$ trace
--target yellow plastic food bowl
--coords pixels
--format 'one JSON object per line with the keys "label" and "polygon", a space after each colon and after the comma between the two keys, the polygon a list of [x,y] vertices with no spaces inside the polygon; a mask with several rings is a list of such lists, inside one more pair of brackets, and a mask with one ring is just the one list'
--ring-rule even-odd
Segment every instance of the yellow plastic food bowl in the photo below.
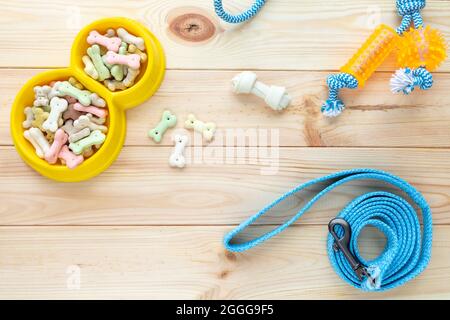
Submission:
{"label": "yellow plastic food bowl", "polygon": [[[126,134],[126,121],[125,110],[138,105],[150,98],[159,87],[164,76],[165,70],[165,60],[163,50],[158,40],[145,26],[131,19],[118,17],[99,20],[83,28],[75,39],[71,52],[71,62],[69,68],[52,70],[39,74],[31,79],[25,84],[17,95],[11,110],[11,133],[16,149],[24,161],[35,170],[44,176],[54,180],[66,182],[75,182],[90,179],[108,168],[117,157],[123,145]],[[48,84],[53,81],[67,80],[71,75],[84,85],[87,90],[95,92],[106,101],[109,113],[107,122],[108,130],[105,142],[96,153],[74,169],[69,169],[65,165],[57,164],[52,165],[37,156],[33,147],[23,136],[24,130],[21,123],[25,120],[24,108],[33,104],[34,98],[34,87]],[[147,62],[141,65],[141,73],[132,87],[122,91],[112,92],[101,83],[89,77],[83,70],[82,56],[86,54],[88,46],[86,39],[90,31],[95,30],[101,33],[105,33],[107,29],[123,27],[129,32],[144,39],[148,57]]]}

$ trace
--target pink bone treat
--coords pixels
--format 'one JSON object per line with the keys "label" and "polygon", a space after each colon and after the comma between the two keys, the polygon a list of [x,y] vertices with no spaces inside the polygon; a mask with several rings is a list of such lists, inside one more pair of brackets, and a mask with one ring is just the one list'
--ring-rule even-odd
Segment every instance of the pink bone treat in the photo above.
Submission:
{"label": "pink bone treat", "polygon": [[96,31],[95,30],[90,32],[88,38],[87,36],[87,41],[90,45],[97,44],[101,45],[105,47],[110,51],[118,52],[119,49],[122,42],[121,38],[115,37],[111,37],[111,38],[104,36],[100,34]]}
{"label": "pink bone treat", "polygon": [[56,163],[59,154],[63,146],[64,146],[68,139],[68,135],[65,133],[63,129],[58,129],[55,134],[53,143],[49,149],[45,154],[45,159],[48,163],[52,164]]}
{"label": "pink bone treat", "polygon": [[84,114],[83,112],[80,112],[74,109],[74,105],[72,104],[71,103],[68,107],[68,108],[63,114],[63,119],[66,120],[70,119],[75,120],[77,120],[80,116]]}
{"label": "pink bone treat", "polygon": [[82,105],[79,103],[75,103],[74,105],[74,109],[77,111],[83,112],[90,113],[100,118],[106,118],[106,117],[108,114],[107,110],[95,107],[96,106],[90,106],[86,107]]}
{"label": "pink bone treat", "polygon": [[67,145],[64,145],[59,153],[58,158],[59,158],[65,162],[66,166],[70,169],[74,169],[84,161],[84,157],[81,155],[76,155],[70,151]]}
{"label": "pink bone treat", "polygon": [[110,51],[108,51],[106,55],[106,62],[110,64],[113,64],[126,65],[130,68],[136,70],[140,68],[140,56],[137,54],[123,55]]}

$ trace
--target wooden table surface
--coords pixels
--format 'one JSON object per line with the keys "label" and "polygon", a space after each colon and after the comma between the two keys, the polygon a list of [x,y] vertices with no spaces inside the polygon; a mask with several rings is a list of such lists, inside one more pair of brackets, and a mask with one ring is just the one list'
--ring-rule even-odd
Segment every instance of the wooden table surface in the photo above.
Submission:
{"label": "wooden table surface", "polygon": [[[220,24],[213,12],[212,0],[78,1],[0,0],[0,298],[178,298],[185,299],[320,298],[359,299],[382,298],[450,298],[450,59],[435,74],[435,86],[428,92],[415,91],[411,96],[390,95],[388,84],[394,65],[392,58],[386,62],[361,91],[344,90],[343,97],[348,107],[338,119],[328,120],[320,114],[320,106],[327,94],[324,78],[346,62],[380,21],[394,26],[399,23],[394,0],[342,0],[338,5],[326,0],[270,0],[260,14],[248,24],[238,27]],[[15,150],[9,132],[9,113],[15,95],[28,78],[46,69],[68,66],[71,42],[83,25],[107,16],[126,16],[142,22],[162,41],[167,57],[167,73],[161,88],[153,98],[128,112],[128,133],[125,145],[117,161],[105,172],[92,180],[75,184],[57,183],[42,177],[24,164]],[[330,266],[325,247],[327,223],[350,199],[374,187],[360,184],[344,187],[336,192],[281,235],[256,249],[240,254],[227,253],[222,246],[223,235],[244,219],[299,183],[336,171],[356,167],[369,167],[387,170],[408,180],[422,192],[433,210],[434,234],[432,259],[427,271],[403,287],[381,294],[362,293],[341,281]],[[212,161],[205,159],[180,170],[168,167],[168,157],[172,148],[169,133],[158,146],[146,137],[146,131],[154,125],[166,107],[183,119],[192,111],[201,119],[217,122],[220,134],[229,129],[241,129],[248,133],[257,130],[280,135],[276,171],[270,176],[261,172],[274,157],[259,140],[259,157],[253,162],[244,156],[225,160],[223,155],[236,150],[218,138]],[[235,96],[230,89],[230,79],[241,70],[256,70],[261,81],[286,86],[293,97],[293,104],[281,114],[273,112],[254,96]],[[425,21],[442,30],[448,40],[450,35],[450,0],[429,0],[423,13]],[[359,243],[367,255],[378,253],[383,244],[382,237],[370,231]],[[236,12],[246,7],[252,1],[226,0],[227,8]],[[292,206],[282,216],[292,214],[296,207]]]}

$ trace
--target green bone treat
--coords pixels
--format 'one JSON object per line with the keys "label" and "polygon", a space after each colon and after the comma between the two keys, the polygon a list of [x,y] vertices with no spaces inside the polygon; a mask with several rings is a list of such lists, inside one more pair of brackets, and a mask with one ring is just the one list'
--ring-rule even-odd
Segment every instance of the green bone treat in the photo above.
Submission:
{"label": "green bone treat", "polygon": [[[114,79],[118,81],[122,81],[124,77],[124,70],[125,66],[121,65],[113,65],[110,70],[111,70],[111,74],[114,78]],[[119,54],[124,55],[128,54],[127,53],[128,45],[124,42],[123,41],[119,49]]]}
{"label": "green bone treat", "polygon": [[57,90],[61,96],[63,96],[67,95],[72,97],[76,99],[84,106],[89,106],[91,103],[91,96],[90,98],[91,93],[87,90],[80,90],[73,86],[67,81],[65,81],[57,84]]}
{"label": "green bone treat", "polygon": [[102,81],[111,77],[111,75],[109,69],[104,65],[100,50],[100,48],[98,45],[94,45],[87,49],[87,53],[88,55],[91,59],[99,75],[98,80]]}
{"label": "green bone treat", "polygon": [[176,124],[177,120],[176,116],[172,114],[169,110],[165,110],[161,118],[161,120],[156,127],[148,132],[148,136],[153,139],[156,143],[160,142],[164,133],[166,132],[168,128],[174,127]]}
{"label": "green bone treat", "polygon": [[78,141],[69,144],[69,148],[76,154],[78,155],[82,154],[85,150],[95,145],[100,145],[105,141],[106,135],[102,133],[102,132],[98,130],[94,130],[89,136]]}

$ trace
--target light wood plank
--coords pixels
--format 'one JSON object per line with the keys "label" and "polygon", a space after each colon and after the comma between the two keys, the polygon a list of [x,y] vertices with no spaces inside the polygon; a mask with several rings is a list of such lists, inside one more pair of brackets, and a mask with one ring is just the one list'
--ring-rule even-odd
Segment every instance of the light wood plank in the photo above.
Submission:
{"label": "light wood plank", "polygon": [[[300,183],[340,170],[361,167],[372,167],[392,172],[407,180],[422,192],[432,208],[435,224],[450,224],[450,150],[424,149],[304,148],[282,148],[279,152],[279,162],[277,153],[260,154],[251,165],[248,156],[225,157],[227,150],[220,157],[220,150],[205,151],[203,160],[199,163],[190,164],[182,171],[170,168],[168,162],[171,148],[125,147],[118,159],[105,173],[89,181],[75,184],[56,183],[40,176],[24,164],[12,147],[0,147],[0,194],[1,200],[0,225],[210,225],[239,223]],[[304,224],[318,223],[325,224],[341,210],[343,206],[360,194],[386,187],[382,185],[364,182],[343,186],[324,199],[298,222]],[[270,224],[280,223],[297,212],[299,208],[318,189],[311,189],[300,197],[291,200],[259,223]]]}
{"label": "light wood plank", "polygon": [[[17,299],[79,299],[119,298],[124,299],[337,299],[450,299],[450,226],[439,226],[435,228],[432,259],[428,269],[418,277],[404,286],[385,293],[363,293],[343,282],[331,268],[326,252],[326,238],[327,228],[323,226],[304,226],[291,228],[262,246],[245,253],[235,254],[226,252],[222,245],[222,237],[231,227],[83,227],[36,227],[32,228],[10,227],[0,229],[0,280],[0,298]],[[372,256],[382,249],[383,241],[381,236],[368,232],[360,241],[363,253]],[[74,285],[74,269],[80,276],[80,289]]]}
{"label": "light wood plank", "polygon": [[[187,4],[184,0],[109,1],[105,0],[92,1],[88,0],[80,0],[75,3],[65,0],[56,0],[46,3],[36,0],[19,0],[11,1],[1,0],[2,16],[0,23],[0,66],[40,67],[68,65],[70,47],[75,36],[81,27],[99,18],[111,16],[126,16],[142,22],[161,40],[167,55],[169,68],[218,69],[252,68],[265,69],[301,70],[336,70],[354,54],[378,23],[382,22],[392,26],[398,26],[400,19],[395,12],[395,0],[350,0],[340,1],[338,6],[325,0],[309,0],[297,1],[285,0],[269,1],[261,13],[249,24],[236,28],[225,25],[220,28],[217,36],[207,43],[184,44],[170,36],[168,24],[173,16],[203,10],[214,25],[220,25],[214,13],[212,0],[199,0]],[[425,22],[442,30],[446,38],[450,37],[450,1],[429,0],[423,13]],[[227,7],[234,12],[238,12],[247,7],[253,0],[226,0]],[[440,71],[450,71],[450,62],[446,61]],[[382,68],[392,70],[393,65],[392,60]],[[199,32],[195,27],[192,32]],[[198,9],[188,8],[194,6]]]}
{"label": "light wood plank", "polygon": [[[325,84],[326,72],[258,72],[259,78],[268,83],[286,85],[290,93],[294,98],[293,104],[283,112],[278,113],[265,106],[263,101],[253,96],[232,94],[230,87],[230,79],[239,71],[169,71],[161,88],[154,97],[141,106],[128,111],[128,134],[125,145],[155,145],[146,135],[148,130],[159,122],[163,110],[169,107],[179,118],[178,128],[182,128],[188,113],[193,112],[202,120],[216,122],[219,129],[215,144],[220,145],[225,143],[223,136],[227,129],[235,130],[241,129],[248,133],[259,128],[278,130],[280,146],[355,146],[418,147],[450,147],[450,97],[448,93],[450,82],[450,74],[436,74],[435,85],[432,90],[425,92],[415,92],[411,96],[393,95],[388,90],[389,73],[378,73],[363,91],[345,90],[342,96],[348,107],[339,118],[330,120],[323,117],[320,113],[320,105],[327,95]],[[0,145],[12,145],[9,133],[9,112],[15,96],[22,86],[29,78],[43,70],[18,70],[2,69],[0,73]],[[161,145],[172,145],[171,134],[167,134]],[[261,146],[265,143],[258,141]]]}

